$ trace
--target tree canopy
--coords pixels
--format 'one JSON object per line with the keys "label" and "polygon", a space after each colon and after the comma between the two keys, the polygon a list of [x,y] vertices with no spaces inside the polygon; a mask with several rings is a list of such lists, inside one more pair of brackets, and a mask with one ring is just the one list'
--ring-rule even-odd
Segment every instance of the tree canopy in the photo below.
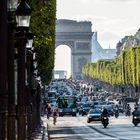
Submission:
{"label": "tree canopy", "polygon": [[94,78],[99,80],[102,81],[103,81],[112,85],[126,85],[131,86],[131,85],[135,87],[140,85],[140,46],[136,46],[129,49],[127,49],[121,52],[123,53],[115,59],[113,60],[100,60],[96,63],[90,63],[86,65],[82,68],[82,71],[83,75],[88,76],[94,79]]}
{"label": "tree canopy", "polygon": [[55,30],[56,12],[56,0],[30,0],[30,2],[29,2],[32,9],[31,20],[31,31],[33,32],[34,36],[34,45],[36,53],[36,57],[38,65],[37,67],[39,71],[39,74],[42,80],[45,84],[48,84],[50,81],[52,77],[54,65],[54,61],[55,43]]}

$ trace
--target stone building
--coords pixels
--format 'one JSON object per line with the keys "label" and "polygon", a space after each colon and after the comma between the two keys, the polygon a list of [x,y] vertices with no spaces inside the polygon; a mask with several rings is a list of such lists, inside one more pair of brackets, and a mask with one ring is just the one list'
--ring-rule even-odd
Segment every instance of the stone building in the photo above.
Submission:
{"label": "stone building", "polygon": [[116,46],[117,51],[117,55],[121,55],[120,54],[123,49],[130,48],[137,45],[140,45],[140,28],[136,33],[135,35],[125,36],[125,37],[121,39],[122,40],[118,42]]}

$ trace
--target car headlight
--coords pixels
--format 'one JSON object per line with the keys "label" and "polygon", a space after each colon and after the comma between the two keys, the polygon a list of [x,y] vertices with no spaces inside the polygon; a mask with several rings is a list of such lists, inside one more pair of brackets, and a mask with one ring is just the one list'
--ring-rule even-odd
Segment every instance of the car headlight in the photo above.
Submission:
{"label": "car headlight", "polygon": [[59,112],[62,112],[62,109],[59,109]]}
{"label": "car headlight", "polygon": [[88,116],[87,114],[88,118],[92,118],[92,116],[88,114]]}
{"label": "car headlight", "polygon": [[76,109],[72,109],[73,112],[76,112]]}
{"label": "car headlight", "polygon": [[135,117],[134,115],[134,119],[137,119],[136,115]]}

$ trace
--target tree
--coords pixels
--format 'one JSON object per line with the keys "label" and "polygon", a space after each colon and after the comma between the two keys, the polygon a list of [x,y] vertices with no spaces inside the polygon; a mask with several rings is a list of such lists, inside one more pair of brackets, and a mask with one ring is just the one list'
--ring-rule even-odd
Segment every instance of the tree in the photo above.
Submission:
{"label": "tree", "polygon": [[30,4],[33,10],[32,9],[31,24],[31,29],[34,34],[34,44],[35,50],[37,54],[37,59],[38,65],[37,67],[39,71],[39,75],[41,76],[42,81],[46,84],[48,84],[50,81],[52,77],[54,65],[54,61],[55,43],[55,30],[56,12],[56,0],[30,0]]}

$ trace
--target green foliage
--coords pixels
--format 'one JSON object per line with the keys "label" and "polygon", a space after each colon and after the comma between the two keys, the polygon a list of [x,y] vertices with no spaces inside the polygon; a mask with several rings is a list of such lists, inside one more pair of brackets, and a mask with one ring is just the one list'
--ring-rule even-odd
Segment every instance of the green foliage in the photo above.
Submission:
{"label": "green foliage", "polygon": [[38,69],[43,82],[47,84],[49,83],[52,77],[52,73],[54,66],[54,62],[55,44],[55,30],[56,12],[56,0],[30,0],[30,5],[32,8],[33,9],[31,17],[31,29],[34,34],[34,45],[37,55]]}
{"label": "green foliage", "polygon": [[82,70],[83,75],[88,76],[92,78],[95,78],[101,81],[103,81],[113,85],[127,85],[131,86],[131,85],[135,86],[139,86],[140,84],[140,46],[135,46],[128,50],[124,50],[121,55],[112,61],[106,60],[101,60],[96,63],[92,63],[88,64],[87,65],[83,67],[83,72]]}

